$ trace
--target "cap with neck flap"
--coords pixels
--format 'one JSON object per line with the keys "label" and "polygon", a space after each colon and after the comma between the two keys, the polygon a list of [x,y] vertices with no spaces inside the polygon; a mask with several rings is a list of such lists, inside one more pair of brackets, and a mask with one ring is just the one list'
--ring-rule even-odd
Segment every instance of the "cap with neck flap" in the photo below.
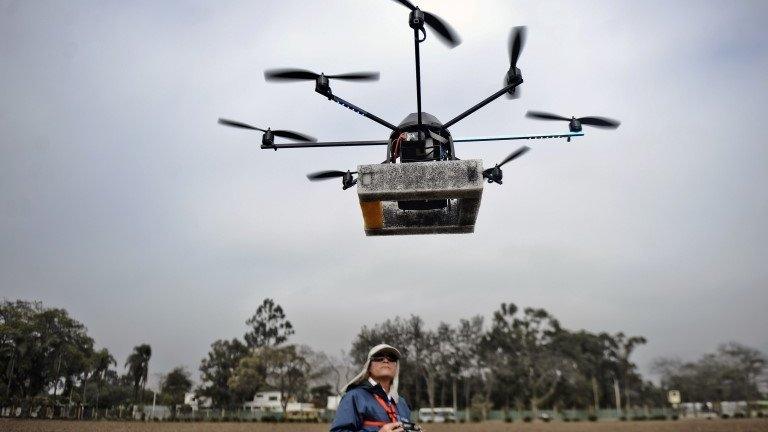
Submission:
{"label": "cap with neck flap", "polygon": [[[367,358],[360,373],[353,378],[342,390],[342,394],[355,387],[370,377],[368,370],[370,366],[371,360],[373,356],[388,354],[392,355],[398,359],[401,358],[401,353],[395,348],[387,344],[379,344],[370,349],[368,353]],[[399,375],[399,362],[395,368],[395,375],[391,384],[389,394],[397,403],[399,399],[398,391]]]}

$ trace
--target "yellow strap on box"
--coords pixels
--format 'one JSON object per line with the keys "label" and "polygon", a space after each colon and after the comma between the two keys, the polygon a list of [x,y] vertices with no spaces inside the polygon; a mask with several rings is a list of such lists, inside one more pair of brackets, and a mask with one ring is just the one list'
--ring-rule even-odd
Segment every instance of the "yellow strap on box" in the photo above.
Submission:
{"label": "yellow strap on box", "polygon": [[371,201],[369,202],[360,202],[360,206],[362,211],[365,229],[379,229],[383,228],[383,210],[381,201]]}

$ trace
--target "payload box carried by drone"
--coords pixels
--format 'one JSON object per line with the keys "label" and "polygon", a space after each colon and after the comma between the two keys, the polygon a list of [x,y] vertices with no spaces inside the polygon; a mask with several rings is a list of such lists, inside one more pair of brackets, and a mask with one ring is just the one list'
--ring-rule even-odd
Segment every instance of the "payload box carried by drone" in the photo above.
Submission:
{"label": "payload box carried by drone", "polygon": [[[377,164],[359,165],[356,171],[320,171],[306,176],[312,181],[341,178],[344,191],[356,185],[366,234],[370,236],[447,233],[473,233],[480,205],[484,182],[502,184],[502,166],[528,152],[529,146],[520,147],[493,167],[484,169],[480,159],[459,160],[455,152],[454,143],[484,141],[570,138],[583,136],[582,125],[610,128],[618,128],[618,121],[600,117],[569,118],[542,112],[528,111],[527,118],[568,121],[569,134],[452,138],[449,128],[486,105],[504,95],[512,99],[519,97],[518,87],[524,82],[517,62],[524,43],[525,27],[514,27],[509,38],[510,67],[506,74],[503,88],[445,123],[440,122],[435,116],[421,110],[420,44],[427,39],[426,24],[450,49],[461,43],[457,33],[442,19],[415,6],[409,0],[394,0],[410,9],[409,24],[414,36],[417,111],[408,115],[396,126],[334,94],[330,86],[330,80],[376,81],[380,75],[376,72],[360,72],[334,75],[318,74],[304,69],[275,69],[264,71],[267,81],[286,81],[309,80],[315,82],[315,92],[391,130],[388,140],[370,141],[318,142],[313,137],[293,131],[262,129],[238,121],[219,119],[220,124],[263,132],[261,148],[274,150],[293,148],[367,146],[387,146],[386,161]],[[276,137],[295,141],[287,143],[274,143]]]}

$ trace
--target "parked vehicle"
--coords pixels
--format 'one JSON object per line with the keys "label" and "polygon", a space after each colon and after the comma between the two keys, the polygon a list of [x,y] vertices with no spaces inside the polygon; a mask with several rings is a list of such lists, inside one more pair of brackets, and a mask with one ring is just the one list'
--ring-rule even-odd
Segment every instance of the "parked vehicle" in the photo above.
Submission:
{"label": "parked vehicle", "polygon": [[418,414],[420,423],[431,422],[439,423],[442,422],[456,422],[456,417],[454,409],[451,407],[437,407],[433,409],[429,408],[423,408],[419,409]]}

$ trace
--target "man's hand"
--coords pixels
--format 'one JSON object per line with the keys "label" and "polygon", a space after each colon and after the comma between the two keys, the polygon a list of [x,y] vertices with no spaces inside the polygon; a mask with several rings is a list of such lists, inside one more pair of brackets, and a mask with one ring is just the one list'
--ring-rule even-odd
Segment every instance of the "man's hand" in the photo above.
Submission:
{"label": "man's hand", "polygon": [[399,422],[391,422],[393,423],[388,423],[382,426],[379,430],[379,432],[403,432],[404,430],[401,423]]}

